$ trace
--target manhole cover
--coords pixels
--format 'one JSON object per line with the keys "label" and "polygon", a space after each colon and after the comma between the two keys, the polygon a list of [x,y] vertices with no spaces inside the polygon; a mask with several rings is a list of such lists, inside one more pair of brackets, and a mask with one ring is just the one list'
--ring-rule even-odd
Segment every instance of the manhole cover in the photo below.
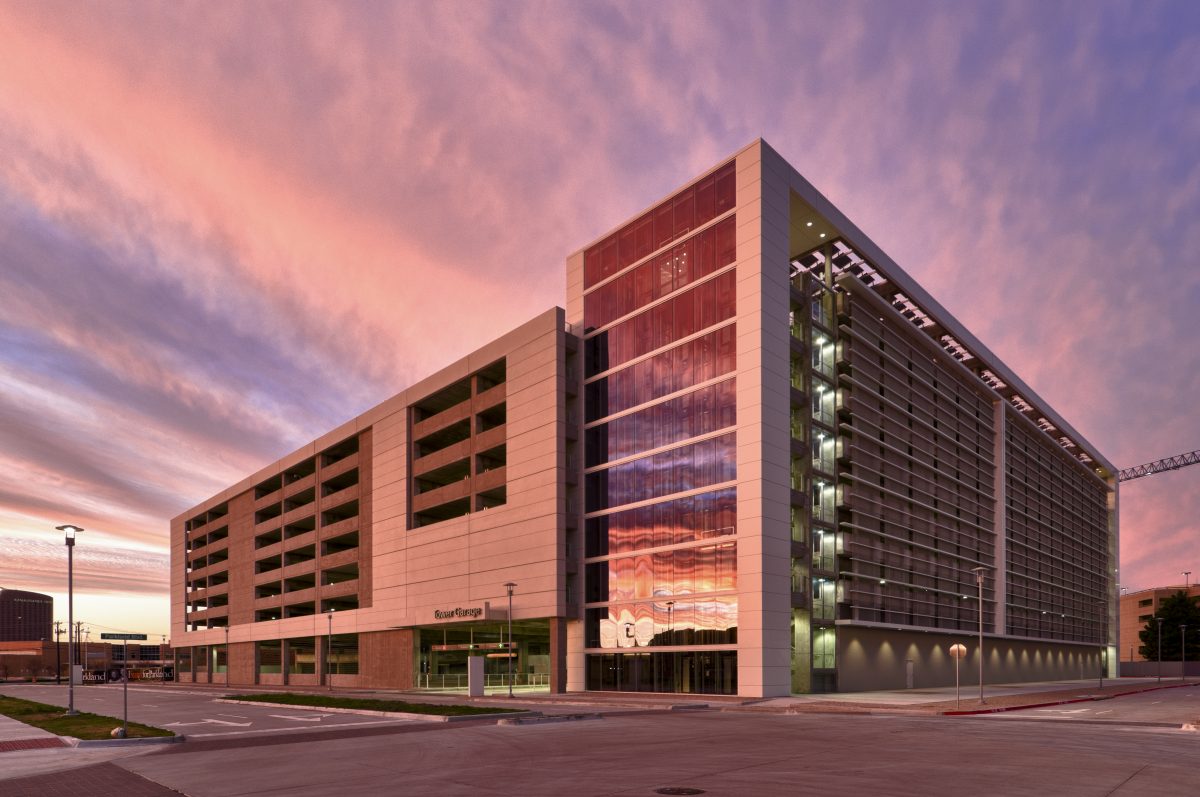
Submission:
{"label": "manhole cover", "polygon": [[706,793],[703,789],[688,787],[663,787],[655,790],[655,793],[665,795],[698,795]]}

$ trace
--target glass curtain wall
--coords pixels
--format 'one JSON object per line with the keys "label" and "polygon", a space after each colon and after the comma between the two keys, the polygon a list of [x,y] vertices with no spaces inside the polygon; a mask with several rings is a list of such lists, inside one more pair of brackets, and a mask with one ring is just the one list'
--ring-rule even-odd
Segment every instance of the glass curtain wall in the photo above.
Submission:
{"label": "glass curtain wall", "polygon": [[736,693],[737,594],[736,479],[735,231],[733,162],[728,164],[584,253],[585,394],[585,637],[588,690]]}

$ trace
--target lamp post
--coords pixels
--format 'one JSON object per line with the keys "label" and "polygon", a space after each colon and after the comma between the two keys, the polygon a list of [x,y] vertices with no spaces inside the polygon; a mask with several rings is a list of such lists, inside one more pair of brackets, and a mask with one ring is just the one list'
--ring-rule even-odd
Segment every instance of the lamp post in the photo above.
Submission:
{"label": "lamp post", "polygon": [[508,697],[513,699],[513,660],[512,613],[512,604],[513,592],[517,584],[513,582],[508,582],[504,584],[507,591],[508,605],[507,619],[508,627]]}
{"label": "lamp post", "polygon": [[675,601],[667,601],[666,605],[668,614],[668,631],[667,644],[673,644],[673,608]]}
{"label": "lamp post", "polygon": [[225,685],[229,687],[231,660],[229,642],[229,628],[227,624],[224,629],[224,636],[225,640],[224,645],[224,651],[226,660],[225,677]]}
{"label": "lamp post", "polygon": [[978,590],[978,638],[979,660],[979,703],[984,705],[984,666],[983,621],[983,590],[984,576],[989,568],[982,566],[971,569],[976,575]]}
{"label": "lamp post", "polygon": [[1161,648],[1162,626],[1163,618],[1159,616],[1154,619],[1157,621],[1157,660],[1157,682],[1161,684],[1161,670],[1162,652]]}
{"label": "lamp post", "polygon": [[1189,582],[1191,571],[1183,571],[1182,573],[1185,577],[1185,592],[1189,586]]}
{"label": "lamp post", "polygon": [[331,607],[327,611],[327,639],[325,655],[325,671],[327,687],[330,691],[332,690],[331,671],[332,637],[332,617],[335,609]]}
{"label": "lamp post", "polygon": [[68,709],[67,714],[72,716],[77,714],[74,707],[74,685],[73,668],[74,658],[73,613],[73,550],[75,542],[75,535],[85,529],[69,524],[56,526],[56,530],[64,532],[68,555],[68,647],[70,667],[68,698]]}

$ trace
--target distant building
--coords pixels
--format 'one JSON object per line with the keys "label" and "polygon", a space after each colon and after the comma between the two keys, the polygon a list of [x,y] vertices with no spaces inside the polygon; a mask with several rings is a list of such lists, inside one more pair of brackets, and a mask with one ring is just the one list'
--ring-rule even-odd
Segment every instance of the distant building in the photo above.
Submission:
{"label": "distant building", "polygon": [[47,595],[21,590],[5,589],[0,591],[0,642],[9,641],[37,641],[51,639],[53,635],[53,598]]}
{"label": "distant building", "polygon": [[1182,585],[1158,587],[1131,592],[1121,595],[1119,615],[1120,642],[1119,657],[1121,662],[1136,662],[1147,661],[1139,652],[1141,644],[1139,633],[1153,617],[1164,599],[1182,591],[1194,598],[1200,597],[1200,584],[1193,584],[1186,588]]}
{"label": "distant building", "polygon": [[[64,677],[68,671],[70,652],[65,633],[57,642],[53,639],[12,642],[0,642],[0,680],[54,679],[56,673]],[[112,672],[121,670],[124,665],[125,645],[92,641],[85,638],[75,648],[75,660],[77,664],[87,663],[85,669],[90,675],[85,677],[85,683],[100,683],[113,680]],[[174,659],[170,647],[164,640],[164,644],[135,643],[128,644],[130,680],[162,680],[164,668],[169,672]]]}
{"label": "distant building", "polygon": [[[1117,471],[1092,445],[761,139],[567,257],[565,310],[552,309],[172,519],[171,622],[179,680],[194,683],[465,689],[472,657],[493,689],[503,688],[511,667],[521,689],[718,693],[750,697],[954,684],[953,644],[968,646],[962,683],[971,683],[982,654],[988,682],[1047,680],[1116,670]],[[463,296],[462,315],[488,312]]]}

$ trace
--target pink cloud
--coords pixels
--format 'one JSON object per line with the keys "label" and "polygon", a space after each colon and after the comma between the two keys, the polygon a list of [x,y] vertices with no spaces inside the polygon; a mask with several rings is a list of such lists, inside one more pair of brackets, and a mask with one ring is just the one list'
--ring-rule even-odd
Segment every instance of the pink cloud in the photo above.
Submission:
{"label": "pink cloud", "polygon": [[[1200,166],[1194,156],[1200,68],[1170,9],[1110,9],[1080,20],[1069,9],[1039,10],[1037,27],[1023,4],[965,10],[934,4],[869,10],[837,3],[737,8],[724,4],[585,6],[567,13],[557,4],[43,4],[0,8],[0,210],[0,418],[0,495],[27,494],[0,506],[19,525],[74,512],[119,538],[164,547],[167,517],[564,298],[563,256],[762,134],[1099,448],[1121,466],[1200,446],[1200,423],[1190,405],[1200,383],[1194,335],[1200,281],[1186,259],[1200,244]],[[1122,500],[1123,579],[1148,587],[1200,553],[1191,471],[1129,484]]]}

